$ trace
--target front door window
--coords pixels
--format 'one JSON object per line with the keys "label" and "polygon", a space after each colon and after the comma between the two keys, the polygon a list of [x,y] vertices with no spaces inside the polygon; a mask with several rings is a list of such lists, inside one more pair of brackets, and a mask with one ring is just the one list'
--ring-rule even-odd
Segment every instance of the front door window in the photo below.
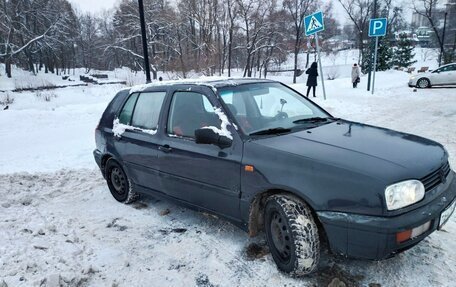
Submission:
{"label": "front door window", "polygon": [[194,92],[176,92],[174,95],[171,103],[167,129],[168,134],[181,137],[194,138],[195,130],[205,127],[211,126],[220,129],[221,125],[220,119],[216,113],[214,108],[206,96],[200,93]]}

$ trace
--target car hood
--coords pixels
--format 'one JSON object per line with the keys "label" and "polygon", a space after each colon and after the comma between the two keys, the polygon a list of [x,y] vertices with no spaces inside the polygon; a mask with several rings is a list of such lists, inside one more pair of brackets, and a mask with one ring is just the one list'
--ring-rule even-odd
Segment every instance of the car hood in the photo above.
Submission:
{"label": "car hood", "polygon": [[413,135],[354,122],[339,120],[339,121],[323,125],[310,129],[279,136],[257,140],[258,144],[280,151],[289,153],[312,160],[352,170],[378,178],[396,181],[412,178],[421,178],[440,167],[447,159],[447,155],[442,145],[428,139]]}

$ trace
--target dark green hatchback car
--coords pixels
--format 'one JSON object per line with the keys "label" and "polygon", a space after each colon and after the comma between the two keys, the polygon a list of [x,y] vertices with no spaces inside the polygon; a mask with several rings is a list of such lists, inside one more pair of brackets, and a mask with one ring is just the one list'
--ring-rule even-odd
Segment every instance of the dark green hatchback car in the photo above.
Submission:
{"label": "dark green hatchback car", "polygon": [[120,91],[106,109],[96,130],[96,148],[94,155],[112,194],[118,201],[128,203],[136,199],[139,194],[150,194],[171,199],[195,209],[214,213],[229,220],[254,236],[264,229],[273,258],[280,270],[297,275],[309,274],[318,267],[321,241],[327,241],[332,252],[358,258],[384,259],[413,246],[444,225],[455,209],[456,177],[449,165],[448,154],[442,145],[431,140],[413,135],[336,118],[302,95],[282,83],[266,80],[240,79],[211,81],[165,82]]}

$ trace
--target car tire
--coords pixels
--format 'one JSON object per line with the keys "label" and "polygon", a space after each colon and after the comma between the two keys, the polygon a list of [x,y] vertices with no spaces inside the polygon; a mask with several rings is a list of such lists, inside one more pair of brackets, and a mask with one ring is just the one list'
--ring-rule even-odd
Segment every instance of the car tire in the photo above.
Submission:
{"label": "car tire", "polygon": [[419,88],[429,88],[431,85],[429,79],[425,78],[420,78],[417,82],[416,86]]}
{"label": "car tire", "polygon": [[110,191],[113,197],[118,201],[127,204],[134,202],[138,199],[139,195],[133,191],[133,186],[130,180],[119,163],[113,159],[109,159],[105,166],[105,170],[106,180]]}
{"label": "car tire", "polygon": [[301,276],[309,274],[316,270],[320,257],[320,245],[318,229],[311,212],[308,206],[302,200],[290,195],[273,195],[267,199],[264,214],[264,224],[267,240],[273,259],[280,270],[293,276]]}

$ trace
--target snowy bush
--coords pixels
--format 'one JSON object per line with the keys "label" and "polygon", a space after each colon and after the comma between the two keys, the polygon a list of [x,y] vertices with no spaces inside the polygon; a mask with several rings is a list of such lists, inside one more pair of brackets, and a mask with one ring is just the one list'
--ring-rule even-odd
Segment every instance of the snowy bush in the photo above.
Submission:
{"label": "snowy bush", "polygon": [[46,92],[36,91],[35,94],[36,97],[43,100],[47,102],[50,102],[53,98],[57,98],[57,94],[56,94],[53,92]]}
{"label": "snowy bush", "polygon": [[14,103],[14,97],[10,95],[11,94],[7,92],[7,93],[1,96],[0,99],[0,105],[2,106],[6,106]]}
{"label": "snowy bush", "polygon": [[47,80],[36,77],[28,77],[30,78],[16,79],[15,79],[14,83],[16,91],[17,90],[27,90],[43,88],[50,88],[55,87],[55,85]]}
{"label": "snowy bush", "polygon": [[334,80],[339,77],[339,72],[337,66],[331,66],[331,67],[327,69],[326,76],[327,80]]}
{"label": "snowy bush", "polygon": [[337,60],[339,55],[339,52],[338,51],[334,51],[332,52],[326,54],[328,55],[326,55],[329,59],[332,65],[328,68],[326,72],[326,76],[327,80],[333,80],[339,77],[339,73],[338,68],[336,65]]}

